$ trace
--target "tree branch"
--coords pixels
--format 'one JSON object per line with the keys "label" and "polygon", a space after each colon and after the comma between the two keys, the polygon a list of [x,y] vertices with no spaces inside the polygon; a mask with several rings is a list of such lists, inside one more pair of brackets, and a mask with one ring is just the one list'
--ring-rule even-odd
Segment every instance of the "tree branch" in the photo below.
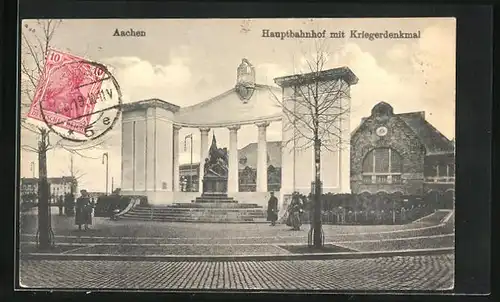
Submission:
{"label": "tree branch", "polygon": [[38,149],[35,148],[31,146],[27,145],[21,145],[21,149],[29,152],[33,152],[38,153]]}
{"label": "tree branch", "polygon": [[27,124],[26,119],[27,118],[21,118],[21,127],[37,135],[41,134],[37,131],[28,127],[26,124]]}
{"label": "tree branch", "polygon": [[[23,32],[22,36],[26,46],[28,47],[29,53],[32,57],[37,68],[39,73],[42,74],[43,72],[43,70],[40,64],[41,64],[41,60],[39,58],[37,53],[35,52],[27,38],[25,34]],[[34,85],[35,87],[37,86],[35,85]]]}
{"label": "tree branch", "polygon": [[[294,75],[295,86],[293,96],[281,100],[273,93],[275,100],[282,106],[285,117],[283,130],[287,135],[283,142],[285,146],[294,141],[294,148],[301,149],[308,148],[314,145],[315,139],[320,139],[322,149],[332,150],[342,148],[342,143],[349,143],[349,139],[342,141],[344,133],[342,117],[348,114],[350,110],[348,105],[342,103],[343,99],[349,101],[348,85],[341,79],[325,81],[319,77],[325,69],[330,56],[327,47],[326,41],[315,41],[315,48],[312,54],[303,53],[305,66],[308,72]],[[288,102],[293,102],[295,106],[289,106]]]}

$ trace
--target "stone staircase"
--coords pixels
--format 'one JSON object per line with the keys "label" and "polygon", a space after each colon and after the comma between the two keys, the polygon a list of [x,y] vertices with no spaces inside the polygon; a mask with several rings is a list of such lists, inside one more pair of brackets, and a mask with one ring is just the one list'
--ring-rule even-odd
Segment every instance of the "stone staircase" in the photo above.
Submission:
{"label": "stone staircase", "polygon": [[177,203],[172,205],[162,206],[136,206],[126,213],[121,216],[122,219],[173,222],[189,222],[224,223],[265,222],[266,214],[262,207],[255,204],[242,204],[234,202],[208,202],[181,203]]}
{"label": "stone staircase", "polygon": [[193,202],[196,203],[204,203],[222,204],[227,203],[234,204],[238,202],[232,197],[229,197],[227,194],[223,193],[203,193],[202,196],[196,198]]}

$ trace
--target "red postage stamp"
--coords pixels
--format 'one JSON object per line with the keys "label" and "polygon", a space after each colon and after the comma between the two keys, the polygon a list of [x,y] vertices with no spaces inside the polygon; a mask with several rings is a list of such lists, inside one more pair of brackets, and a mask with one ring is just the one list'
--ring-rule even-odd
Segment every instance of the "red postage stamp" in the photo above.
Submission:
{"label": "red postage stamp", "polygon": [[55,50],[50,50],[46,58],[45,67],[38,83],[34,98],[30,107],[27,117],[47,123],[50,126],[57,126],[81,134],[85,134],[85,128],[89,125],[94,108],[99,98],[102,82],[106,74],[104,70],[82,58],[69,54]]}

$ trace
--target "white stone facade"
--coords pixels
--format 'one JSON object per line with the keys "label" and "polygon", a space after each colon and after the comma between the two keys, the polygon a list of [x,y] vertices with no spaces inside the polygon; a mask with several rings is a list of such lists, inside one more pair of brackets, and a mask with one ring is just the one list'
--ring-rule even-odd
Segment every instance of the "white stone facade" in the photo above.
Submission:
{"label": "white stone facade", "polygon": [[[288,111],[295,106],[292,85],[279,85],[283,88],[260,85],[251,85],[244,87],[234,88],[216,97],[196,105],[184,108],[156,99],[142,101],[125,105],[122,122],[122,193],[130,195],[147,195],[150,204],[166,204],[176,202],[188,202],[201,194],[203,177],[199,177],[199,193],[179,192],[179,130],[183,127],[200,129],[200,175],[203,175],[203,165],[209,149],[209,131],[214,128],[224,128],[228,130],[229,141],[228,194],[241,202],[266,203],[268,198],[267,187],[267,127],[274,122],[283,122],[283,142],[287,142],[282,149],[282,163],[281,192],[275,192],[283,201],[283,195],[298,191],[308,195],[314,176],[314,161],[312,144],[307,148],[299,148],[305,141],[291,140],[294,131],[305,131],[290,126],[290,122],[284,113],[284,103]],[[347,112],[338,122],[337,128],[342,129],[340,136],[345,142],[341,148],[335,148],[331,151],[323,149],[321,156],[322,165],[321,170],[324,192],[342,193],[349,192],[349,116]],[[238,131],[242,125],[254,125],[258,139],[257,176],[257,192],[238,192]],[[339,71],[347,74],[347,80],[343,80],[342,75],[327,80],[345,84],[347,96],[342,107],[349,108],[349,86],[357,80],[350,70],[344,68]],[[241,93],[247,97],[243,100]]]}
{"label": "white stone facade", "polygon": [[124,111],[122,119],[122,192],[153,192],[172,191],[174,187],[174,138],[174,125],[172,121],[173,113],[163,108],[152,105],[151,107],[143,108],[136,110],[128,110]]}
{"label": "white stone facade", "polygon": [[[297,191],[306,195],[311,192],[311,184],[314,180],[315,176],[314,149],[313,133],[311,128],[312,122],[310,108],[306,108],[305,101],[296,101],[300,96],[299,89],[308,90],[303,86],[298,88],[292,84],[283,84],[283,104],[284,108],[282,118],[283,151],[282,156],[282,187],[281,192],[283,196]],[[331,135],[321,142],[325,146],[321,148],[321,178],[324,193],[350,193],[350,177],[349,164],[350,152],[349,148],[350,138],[350,88],[351,82],[342,78],[335,77],[325,81],[326,87],[343,90],[343,96],[335,102],[335,106],[323,106],[325,119],[327,115],[338,116],[332,125],[323,125],[319,128],[331,126],[329,132],[336,135]],[[328,94],[324,99],[320,98],[322,102],[338,96]]]}

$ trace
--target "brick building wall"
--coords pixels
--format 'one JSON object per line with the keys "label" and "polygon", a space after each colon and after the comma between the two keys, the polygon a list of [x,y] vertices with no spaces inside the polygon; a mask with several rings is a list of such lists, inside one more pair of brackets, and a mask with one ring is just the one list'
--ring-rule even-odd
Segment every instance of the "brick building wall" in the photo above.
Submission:
{"label": "brick building wall", "polygon": [[[353,134],[351,138],[351,188],[353,193],[360,193],[365,192],[376,193],[382,191],[389,193],[398,192],[405,194],[422,194],[422,190],[424,181],[424,160],[426,153],[425,147],[413,130],[397,115],[393,114],[392,109],[389,104],[384,104],[375,106],[371,116],[363,120],[360,126]],[[367,183],[363,181],[363,162],[368,153],[376,148],[389,148],[399,154],[401,161],[401,171],[400,180],[396,183]],[[387,130],[385,135],[378,135],[376,130],[384,126]]]}

